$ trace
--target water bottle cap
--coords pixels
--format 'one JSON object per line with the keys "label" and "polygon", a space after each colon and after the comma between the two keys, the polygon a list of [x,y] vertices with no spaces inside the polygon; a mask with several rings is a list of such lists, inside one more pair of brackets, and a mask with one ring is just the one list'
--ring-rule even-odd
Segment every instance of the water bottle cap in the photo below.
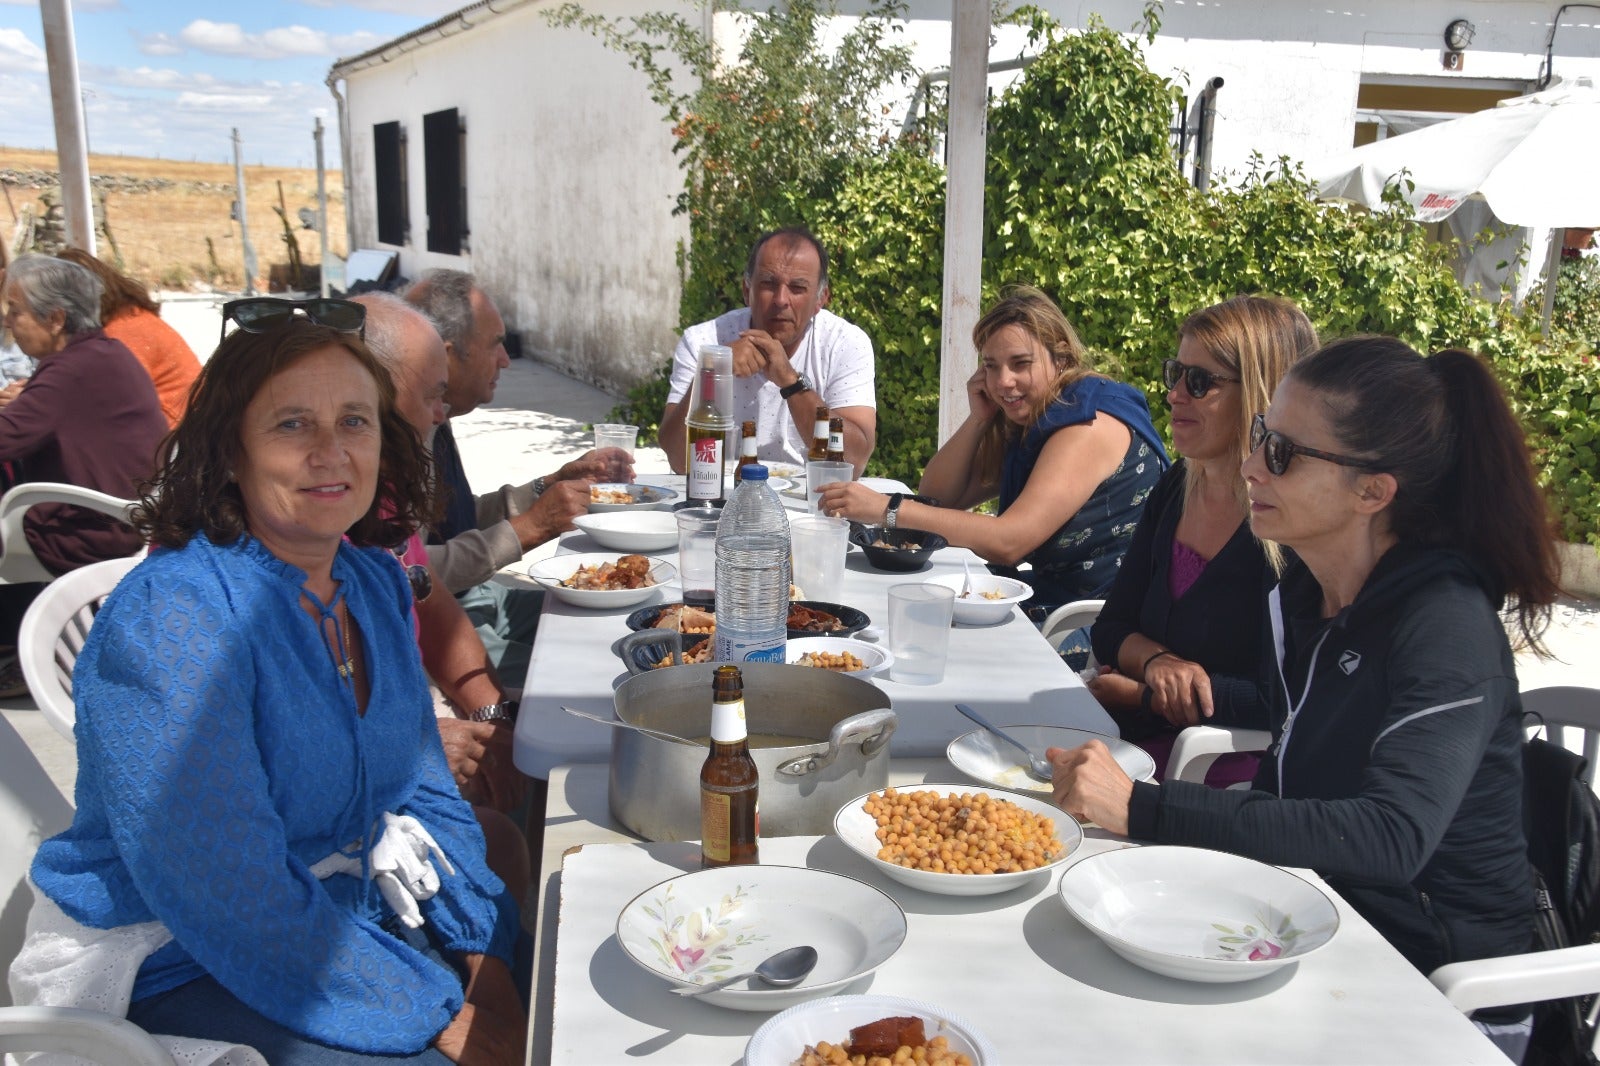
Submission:
{"label": "water bottle cap", "polygon": [[741,476],[744,481],[767,481],[769,474],[768,469],[762,465],[753,463],[744,465],[741,469]]}

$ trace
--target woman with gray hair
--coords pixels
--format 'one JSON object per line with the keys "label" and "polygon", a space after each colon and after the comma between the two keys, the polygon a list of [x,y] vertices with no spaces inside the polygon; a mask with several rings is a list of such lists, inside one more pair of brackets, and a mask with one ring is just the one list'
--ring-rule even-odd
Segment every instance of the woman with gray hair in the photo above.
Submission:
{"label": "woman with gray hair", "polygon": [[[129,349],[100,330],[101,281],[85,267],[52,257],[33,254],[21,256],[7,268],[0,296],[5,324],[24,353],[37,361],[37,370],[16,393],[0,398],[0,463],[7,465],[5,488],[20,482],[63,482],[135,499],[139,483],[152,476],[156,448],[168,428],[151,379]],[[59,574],[93,562],[133,554],[142,544],[135,530],[100,513],[63,505],[39,505],[27,514],[23,531],[43,566]],[[15,660],[16,633],[23,615],[43,584],[0,586],[0,699],[14,698],[27,692]]]}

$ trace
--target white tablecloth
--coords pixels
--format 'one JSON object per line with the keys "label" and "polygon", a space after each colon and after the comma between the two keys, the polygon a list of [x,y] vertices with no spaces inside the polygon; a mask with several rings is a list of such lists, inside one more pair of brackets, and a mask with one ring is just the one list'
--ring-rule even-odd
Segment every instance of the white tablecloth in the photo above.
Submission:
{"label": "white tablecloth", "polygon": [[[1025,616],[1016,608],[1004,623],[987,627],[953,627],[945,679],[937,685],[914,686],[879,677],[874,681],[888,694],[900,720],[890,747],[896,756],[941,756],[949,741],[974,727],[954,710],[954,702],[970,703],[998,724],[1051,724],[1116,734],[1117,727]],[[610,758],[610,729],[563,713],[563,704],[609,718],[614,716],[613,690],[629,676],[611,645],[628,631],[624,620],[634,608],[590,612],[546,596],[524,689],[515,735],[515,763],[523,773],[543,779],[558,764],[604,762]],[[871,568],[858,550],[849,553],[843,601],[865,612],[880,628],[886,620],[888,587],[903,582],[920,582],[935,574],[961,572],[963,558],[981,566],[967,549],[949,548],[936,552],[927,569],[915,574],[886,573]],[[563,537],[563,550],[603,551],[585,535],[576,532]],[[681,599],[677,582],[662,586],[645,604]],[[652,553],[675,562],[677,552]]]}
{"label": "white tablecloth", "polygon": [[[945,1006],[982,1029],[997,1049],[1001,1066],[1059,1066],[1070,1063],[1217,1063],[1505,1064],[1504,1057],[1371,927],[1310,872],[1300,872],[1336,899],[1342,925],[1336,940],[1302,962],[1255,981],[1223,985],[1189,983],[1152,974],[1118,957],[1072,918],[1054,891],[1058,873],[1001,896],[958,898],[925,894],[884,878],[834,837],[793,837],[762,840],[762,862],[833,870],[870,883],[892,895],[908,914],[907,942],[876,974],[847,989],[914,998]],[[700,866],[697,843],[661,844],[590,844],[568,854],[561,873],[550,1063],[571,1065],[638,1061],[689,1066],[738,1063],[747,1039],[768,1017],[680,999],[626,956],[613,935],[617,914],[640,890]],[[1080,856],[1125,844],[1091,837]]]}

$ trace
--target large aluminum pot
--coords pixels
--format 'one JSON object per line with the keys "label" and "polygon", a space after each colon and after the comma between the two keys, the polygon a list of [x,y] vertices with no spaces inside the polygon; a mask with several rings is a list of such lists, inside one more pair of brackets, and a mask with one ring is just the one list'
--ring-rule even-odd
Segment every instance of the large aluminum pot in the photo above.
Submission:
{"label": "large aluminum pot", "polygon": [[[871,683],[821,669],[773,663],[742,663],[748,732],[754,735],[817,738],[809,743],[751,749],[759,771],[760,835],[821,835],[830,832],[833,814],[850,798],[887,786],[889,762],[888,742],[898,722],[887,695]],[[609,795],[612,814],[627,828],[652,841],[700,839],[699,773],[707,753],[706,746],[673,743],[623,729],[613,729]],[[627,678],[615,692],[616,715],[623,721],[690,738],[705,737],[709,729],[714,662],[661,669]]]}

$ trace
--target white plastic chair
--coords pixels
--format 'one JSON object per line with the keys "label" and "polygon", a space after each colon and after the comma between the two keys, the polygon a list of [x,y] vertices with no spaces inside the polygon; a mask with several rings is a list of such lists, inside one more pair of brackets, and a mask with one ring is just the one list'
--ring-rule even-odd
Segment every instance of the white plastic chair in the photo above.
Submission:
{"label": "white plastic chair", "polygon": [[43,717],[55,730],[71,742],[74,738],[75,713],[71,689],[72,674],[98,608],[125,575],[142,560],[138,556],[100,562],[71,571],[50,583],[28,608],[18,631],[18,655],[23,675]]}
{"label": "white plastic chair", "polygon": [[[1104,599],[1086,599],[1069,602],[1055,609],[1046,618],[1041,627],[1042,634],[1053,648],[1058,648],[1060,641],[1071,632],[1094,623],[1105,604]],[[1091,650],[1086,666],[1091,667],[1098,665]]]}
{"label": "white plastic chair", "polygon": [[[1521,695],[1524,712],[1537,717],[1547,729],[1548,740],[1581,753],[1588,763],[1583,775],[1585,781],[1593,787],[1597,758],[1600,754],[1600,688],[1581,686],[1552,686],[1524,691]],[[1581,749],[1568,742],[1567,729],[1582,731]],[[1539,724],[1530,720],[1527,724],[1531,730]]]}
{"label": "white plastic chair", "polygon": [[[73,809],[8,721],[0,715],[0,969],[7,969],[21,946],[33,894],[25,879],[40,841],[68,827],[73,817]],[[131,1022],[99,1012],[67,1008],[11,1006],[9,990],[0,983],[0,1052],[53,1051],[76,1055],[110,1066],[175,1066],[172,1058],[160,1044]]]}
{"label": "white plastic chair", "polygon": [[1238,752],[1257,752],[1265,750],[1270,744],[1272,737],[1269,731],[1236,727],[1196,725],[1183,729],[1174,743],[1167,765],[1166,779],[1190,781],[1203,783],[1211,766],[1221,755]]}
{"label": "white plastic chair", "polygon": [[104,513],[124,522],[128,521],[134,503],[102,492],[64,483],[35,482],[16,485],[0,499],[0,584],[52,582],[57,577],[37,559],[25,535],[23,521],[25,513],[34,506],[47,503],[64,503]]}

